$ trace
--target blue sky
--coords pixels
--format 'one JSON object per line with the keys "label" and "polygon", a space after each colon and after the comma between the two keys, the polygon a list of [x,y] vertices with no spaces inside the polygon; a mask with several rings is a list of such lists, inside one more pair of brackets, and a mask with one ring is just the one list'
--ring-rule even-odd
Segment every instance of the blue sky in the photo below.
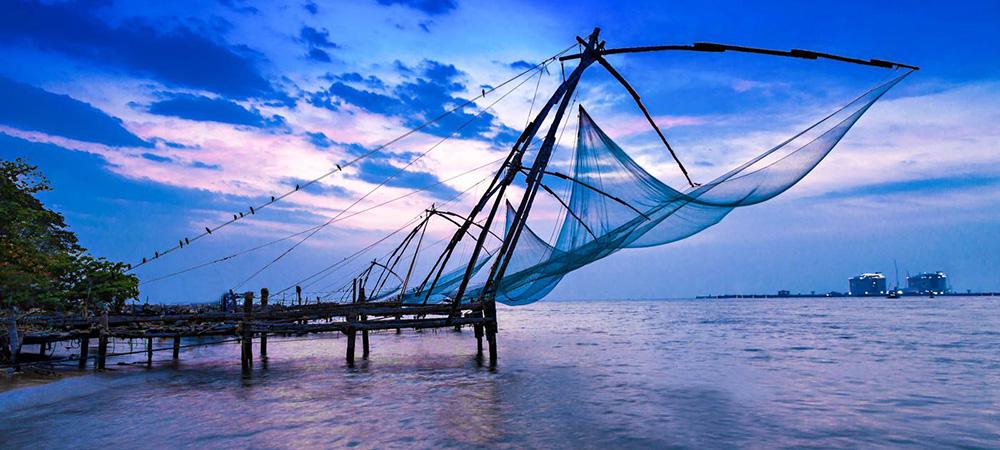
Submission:
{"label": "blue sky", "polygon": [[[766,2],[489,2],[433,0],[149,2],[0,0],[0,157],[25,157],[42,167],[57,189],[43,199],[65,215],[85,246],[97,254],[132,263],[316,177],[538,63],[600,26],[609,47],[714,42],[781,49],[798,48],[922,66],[874,107],[814,173],[778,199],[738,211],[699,235],[667,246],[621,252],[569,276],[551,297],[677,297],[719,293],[846,290],[846,277],[865,271],[891,272],[895,258],[902,272],[947,271],[956,290],[1000,290],[1000,217],[996,199],[1000,197],[1000,56],[1000,6],[995,2]],[[549,94],[559,82],[557,63],[489,109],[501,91],[246,220],[137,270],[142,279],[150,280],[324,223],[423,152],[434,149],[354,208],[360,210],[441,181],[431,189],[331,225],[246,285],[282,288],[337,261],[403,225],[431,203],[441,206],[488,174],[489,168],[451,178],[502,156],[525,123],[537,82],[539,97]],[[615,56],[611,60],[639,92],[696,180],[707,180],[774,145],[891,75],[888,70],[824,61],[803,61],[751,55],[665,53]],[[578,97],[598,123],[631,155],[667,183],[680,187],[683,180],[623,90],[596,67],[586,74]],[[209,267],[141,286],[145,298],[164,302],[213,299],[295,243],[290,240]],[[533,226],[547,234],[559,208],[544,201]],[[561,143],[553,164],[566,165],[569,142]],[[334,285],[353,265],[314,286]],[[468,194],[449,204],[459,212],[468,208]],[[448,234],[443,223],[429,232],[436,240]]]}

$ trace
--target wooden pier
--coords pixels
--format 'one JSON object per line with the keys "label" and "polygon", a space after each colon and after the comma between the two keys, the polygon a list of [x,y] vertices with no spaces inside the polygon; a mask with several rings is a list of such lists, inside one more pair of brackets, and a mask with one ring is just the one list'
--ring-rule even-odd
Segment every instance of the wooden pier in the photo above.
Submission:
{"label": "wooden pier", "polygon": [[[354,363],[357,337],[360,331],[362,342],[362,359],[370,356],[369,331],[387,330],[472,327],[477,341],[477,354],[482,356],[484,348],[482,339],[488,339],[489,365],[495,365],[497,360],[495,307],[481,303],[426,305],[406,305],[397,301],[383,302],[366,302],[363,293],[355,291],[352,303],[323,303],[308,305],[269,305],[267,289],[262,289],[259,298],[248,292],[243,295],[244,304],[235,311],[222,312],[217,308],[173,306],[163,308],[160,314],[152,314],[139,310],[132,314],[91,316],[75,315],[51,315],[20,318],[14,328],[8,327],[13,338],[2,339],[8,366],[16,367],[23,345],[38,345],[43,349],[57,342],[80,342],[79,367],[85,367],[90,357],[95,370],[105,370],[108,356],[108,342],[113,339],[146,341],[146,361],[151,364],[153,351],[171,351],[174,359],[179,359],[181,339],[214,336],[230,336],[241,343],[241,366],[245,371],[253,368],[253,339],[260,339],[259,356],[267,356],[267,336],[300,336],[308,334],[338,332],[348,336],[345,359],[349,365]],[[152,348],[154,339],[172,339],[172,347]],[[89,349],[91,338],[98,341],[96,354],[91,355]]]}

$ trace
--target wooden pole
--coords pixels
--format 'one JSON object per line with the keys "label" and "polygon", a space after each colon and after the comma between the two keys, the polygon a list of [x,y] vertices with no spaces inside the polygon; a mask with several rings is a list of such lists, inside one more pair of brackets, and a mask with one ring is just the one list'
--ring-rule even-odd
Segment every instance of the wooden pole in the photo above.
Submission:
{"label": "wooden pole", "polygon": [[80,339],[80,351],[79,368],[86,368],[86,362],[88,357],[89,349],[89,338],[85,337]]}
{"label": "wooden pole", "polygon": [[173,359],[175,360],[179,359],[179,354],[180,348],[181,338],[179,335],[174,337],[173,342]]}
{"label": "wooden pole", "polygon": [[249,371],[252,366],[252,334],[250,328],[250,323],[252,312],[252,304],[253,292],[246,292],[244,296],[242,332],[242,340],[241,363],[243,371]]}
{"label": "wooden pole", "polygon": [[153,339],[154,338],[151,337],[147,338],[146,346],[147,358],[147,365],[151,366],[152,362],[153,354]]}
{"label": "wooden pole", "polygon": [[20,351],[20,339],[16,321],[17,309],[15,306],[12,310],[8,320],[8,328],[9,332],[8,337],[9,342],[10,362],[15,368],[15,370],[19,370],[19,366],[17,366],[17,362]]}
{"label": "wooden pole", "polygon": [[477,355],[481,356],[483,353],[483,340],[484,332],[482,324],[474,324],[474,332],[477,342]]}
{"label": "wooden pole", "polygon": [[[269,296],[269,290],[266,288],[261,288],[261,313],[267,313],[267,308]],[[267,333],[262,332],[260,335],[260,350],[259,350],[261,357],[265,357],[267,354]]]}
{"label": "wooden pole", "polygon": [[495,300],[491,298],[484,307],[484,317],[494,319],[490,322],[487,322],[484,327],[489,349],[489,363],[491,367],[496,366],[498,357],[497,352],[496,335],[497,331],[496,312]]}
{"label": "wooden pole", "polygon": [[[346,354],[346,358],[348,365],[353,365],[355,356],[355,348],[356,332],[354,328],[349,325],[346,331],[348,340]],[[356,277],[352,282],[352,303],[357,303],[358,295],[357,289],[358,285]],[[354,321],[354,315],[348,315],[346,319],[349,323]]]}
{"label": "wooden pole", "polygon": [[106,362],[108,339],[108,316],[107,309],[103,308],[101,315],[101,328],[100,330],[96,369],[99,370],[105,370]]}
{"label": "wooden pole", "polygon": [[[369,331],[366,329],[362,329],[362,351],[363,359],[367,360],[369,356],[370,351],[369,342]],[[365,293],[364,286],[359,286],[359,303],[362,304],[366,303],[366,297]],[[361,322],[367,322],[367,315],[363,314],[360,317]]]}
{"label": "wooden pole", "polygon": [[96,364],[96,370],[105,370],[108,340],[107,335],[102,331],[99,337],[98,351],[97,355]]}

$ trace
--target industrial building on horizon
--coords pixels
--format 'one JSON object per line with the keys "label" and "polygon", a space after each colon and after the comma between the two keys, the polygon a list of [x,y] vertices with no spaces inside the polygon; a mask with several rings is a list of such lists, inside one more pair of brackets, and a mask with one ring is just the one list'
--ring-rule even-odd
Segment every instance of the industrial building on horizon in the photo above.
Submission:
{"label": "industrial building on horizon", "polygon": [[892,290],[887,288],[887,280],[881,272],[863,273],[849,279],[849,287],[848,296],[875,296],[895,294],[912,295],[943,295],[951,292],[946,274],[939,271],[907,276],[907,286],[903,289],[896,288]]}
{"label": "industrial building on horizon", "polygon": [[927,294],[948,294],[951,290],[948,283],[947,275],[940,271],[934,272],[922,273],[907,277],[907,286],[903,291],[904,294],[914,294],[918,295]]}
{"label": "industrial building on horizon", "polygon": [[883,296],[888,294],[886,279],[881,272],[876,272],[872,273],[864,273],[858,276],[853,277],[849,279],[849,288],[848,295],[853,296],[868,296],[881,295]]}

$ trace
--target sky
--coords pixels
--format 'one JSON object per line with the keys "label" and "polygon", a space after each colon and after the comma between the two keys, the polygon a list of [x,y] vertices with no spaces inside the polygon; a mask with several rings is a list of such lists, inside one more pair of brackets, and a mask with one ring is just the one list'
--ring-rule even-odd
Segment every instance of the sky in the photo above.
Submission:
{"label": "sky", "polygon": [[[390,251],[429,205],[464,213],[528,120],[562,80],[559,62],[500,85],[563,50],[599,26],[607,47],[713,42],[780,49],[799,48],[856,57],[896,61],[921,67],[876,104],[822,163],[800,183],[774,200],[738,210],[700,234],[666,246],[622,251],[568,275],[549,298],[670,298],[712,294],[847,291],[847,277],[878,270],[895,282],[894,261],[901,274],[946,271],[955,290],[1000,291],[1000,56],[1000,4],[993,2],[714,2],[560,2],[440,0],[278,1],[0,1],[0,158],[25,158],[39,166],[55,187],[41,199],[65,216],[85,247],[98,256],[137,264],[143,300],[166,303],[213,300],[229,288],[282,290],[403,228],[336,272],[310,279],[309,295],[336,289],[373,259]],[[636,89],[696,181],[707,181],[773,146],[896,73],[888,69],[756,55],[669,52],[608,57]],[[627,153],[667,184],[682,188],[684,179],[625,91],[597,66],[585,72],[577,100]],[[542,199],[529,226],[547,236],[561,212],[557,203]],[[242,213],[249,216],[156,260],[151,257]],[[428,229],[426,254],[432,254],[455,229],[437,222]],[[553,167],[566,167],[571,156],[575,119],[554,154]],[[379,147],[470,99],[475,102],[385,148]],[[248,209],[290,191],[295,193],[252,215]],[[334,219],[304,242],[309,232],[243,253]],[[345,169],[296,191],[339,165]],[[344,163],[374,150],[370,156],[347,167]]]}

